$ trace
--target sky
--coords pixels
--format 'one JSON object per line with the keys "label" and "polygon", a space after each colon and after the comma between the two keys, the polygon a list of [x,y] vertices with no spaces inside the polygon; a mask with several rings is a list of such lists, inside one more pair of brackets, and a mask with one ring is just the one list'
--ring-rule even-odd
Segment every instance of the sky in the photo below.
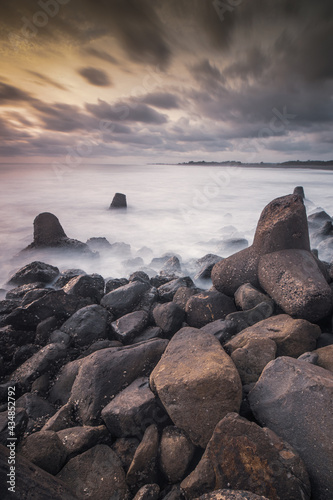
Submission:
{"label": "sky", "polygon": [[292,160],[332,160],[333,133],[333,0],[6,0],[2,0],[0,7],[0,163],[44,163],[52,161],[62,165],[81,163],[156,163],[206,160],[210,161],[277,162]]}

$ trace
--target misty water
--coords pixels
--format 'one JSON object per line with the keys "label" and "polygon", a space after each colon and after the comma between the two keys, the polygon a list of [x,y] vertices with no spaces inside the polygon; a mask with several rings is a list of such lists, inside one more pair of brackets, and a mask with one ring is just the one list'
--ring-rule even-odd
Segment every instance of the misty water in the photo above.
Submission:
{"label": "misty water", "polygon": [[[99,258],[91,259],[49,253],[43,256],[43,261],[57,266],[62,270],[75,267],[90,273],[99,273],[104,277],[126,277],[140,267],[148,267],[153,257],[159,257],[167,252],[181,256],[185,272],[193,272],[193,261],[211,252],[224,257],[239,249],[223,245],[226,240],[244,238],[251,244],[258,219],[264,206],[274,198],[292,193],[295,186],[300,185],[304,186],[308,214],[317,211],[319,207],[333,215],[333,194],[331,188],[333,172],[307,169],[152,165],[129,166],[121,165],[84,165],[61,172],[55,171],[52,165],[25,166],[3,165],[0,169],[1,216],[0,229],[1,254],[0,259],[0,287],[6,282],[10,273],[22,265],[36,259],[29,254],[22,255],[20,260],[13,260],[13,256],[33,241],[33,220],[40,212],[51,212],[58,217],[67,235],[84,242],[90,237],[105,237],[110,243],[123,242],[131,246],[131,253],[101,252]],[[125,211],[108,210],[115,192],[126,193],[129,208]],[[139,255],[144,259],[144,266],[134,266],[124,262]]]}

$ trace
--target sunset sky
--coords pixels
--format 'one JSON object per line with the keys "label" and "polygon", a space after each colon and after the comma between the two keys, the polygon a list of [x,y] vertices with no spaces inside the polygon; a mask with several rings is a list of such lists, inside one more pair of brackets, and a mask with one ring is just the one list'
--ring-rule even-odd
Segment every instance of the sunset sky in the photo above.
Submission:
{"label": "sunset sky", "polygon": [[54,158],[60,162],[75,162],[77,158],[88,163],[173,162],[193,160],[240,160],[244,162],[283,161],[294,159],[332,159],[333,133],[333,0],[48,0],[2,0],[0,8],[0,162],[47,162]]}

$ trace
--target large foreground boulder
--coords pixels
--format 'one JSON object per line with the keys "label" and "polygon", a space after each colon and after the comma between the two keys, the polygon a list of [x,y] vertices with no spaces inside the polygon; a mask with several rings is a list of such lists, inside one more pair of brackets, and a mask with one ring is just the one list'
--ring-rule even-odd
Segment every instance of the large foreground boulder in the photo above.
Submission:
{"label": "large foreground boulder", "polygon": [[193,443],[204,448],[208,442],[218,421],[231,411],[239,412],[241,400],[241,381],[235,365],[214,336],[201,330],[187,327],[182,329],[174,335],[160,361],[151,374],[150,381],[152,389],[156,392],[174,424],[187,433]]}
{"label": "large foreground boulder", "polygon": [[306,213],[302,198],[297,195],[288,195],[277,199],[269,203],[264,209],[260,217],[252,246],[233,255],[221,261],[214,266],[212,273],[212,279],[214,287],[221,292],[226,294],[232,296],[241,285],[249,283],[256,287],[259,287],[258,272],[258,266],[259,258],[263,255],[277,251],[294,248],[310,251],[310,246]]}
{"label": "large foreground boulder", "polygon": [[333,374],[329,371],[307,362],[286,357],[281,357],[269,363],[263,372],[259,380],[249,395],[249,399],[252,411],[260,423],[267,426],[292,445],[302,458],[307,468],[311,483],[313,498],[317,500],[331,500],[333,488],[333,443],[332,439],[333,431]]}
{"label": "large foreground boulder", "polygon": [[273,500],[309,500],[311,495],[309,479],[304,464],[298,454],[285,442],[272,431],[247,420],[234,413],[230,413],[218,423],[201,460],[195,470],[181,483],[181,487],[188,499],[195,498],[201,493],[205,493],[220,488],[231,488],[235,490],[247,490]]}

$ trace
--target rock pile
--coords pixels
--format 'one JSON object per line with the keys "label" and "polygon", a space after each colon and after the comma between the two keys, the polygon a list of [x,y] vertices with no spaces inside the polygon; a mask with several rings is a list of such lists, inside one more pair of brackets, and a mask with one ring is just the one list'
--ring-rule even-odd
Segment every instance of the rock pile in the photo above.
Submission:
{"label": "rock pile", "polygon": [[[109,279],[77,269],[61,270],[36,260],[10,276],[6,298],[0,302],[0,480],[4,486],[7,480],[9,448],[8,391],[15,396],[16,497],[5,488],[1,498],[69,499],[172,500],[196,499],[209,500],[332,500],[333,450],[331,436],[333,432],[333,352],[331,268],[311,255],[307,222],[302,198],[296,194],[273,200],[262,212],[253,246],[223,260],[211,254],[200,265],[214,266],[212,274],[214,287],[207,291],[198,289],[190,277],[177,275],[181,260],[168,255],[160,260],[161,274],[151,278],[143,271],[135,272],[127,279]],[[38,221],[35,244],[62,244],[67,238],[60,225],[50,215],[51,226],[41,235]]]}

